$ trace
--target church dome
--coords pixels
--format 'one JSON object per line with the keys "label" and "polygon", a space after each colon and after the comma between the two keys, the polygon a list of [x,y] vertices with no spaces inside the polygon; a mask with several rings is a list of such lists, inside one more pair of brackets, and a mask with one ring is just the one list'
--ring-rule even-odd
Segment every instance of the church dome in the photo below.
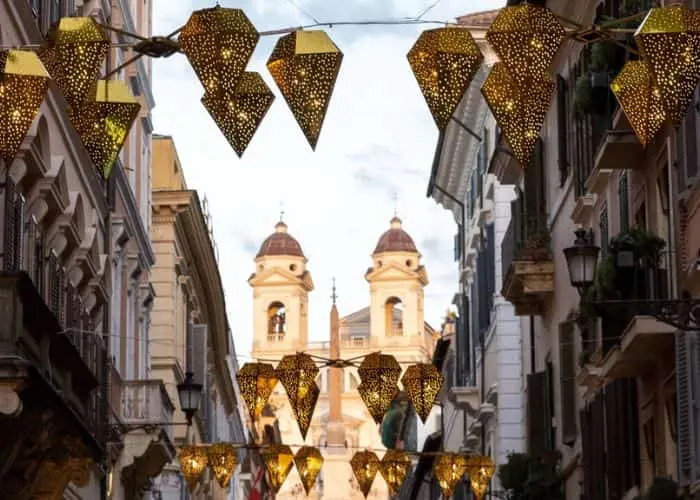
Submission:
{"label": "church dome", "polygon": [[391,221],[391,228],[381,235],[374,251],[374,254],[377,254],[387,252],[409,252],[418,253],[417,249],[413,240],[409,234],[402,229],[402,220],[395,216]]}
{"label": "church dome", "polygon": [[281,221],[275,225],[275,232],[266,238],[262,244],[256,256],[258,258],[269,256],[284,256],[305,257],[298,241],[287,232],[287,225]]}

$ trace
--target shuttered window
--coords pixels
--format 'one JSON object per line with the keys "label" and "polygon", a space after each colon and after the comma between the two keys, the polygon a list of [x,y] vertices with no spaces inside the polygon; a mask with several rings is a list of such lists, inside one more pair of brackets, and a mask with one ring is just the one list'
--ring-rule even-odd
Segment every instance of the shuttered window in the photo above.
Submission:
{"label": "shuttered window", "polygon": [[560,383],[560,393],[562,436],[563,443],[569,446],[573,446],[577,438],[577,413],[576,402],[577,396],[575,348],[575,331],[573,322],[566,322],[559,325],[559,350],[560,358],[559,363],[560,371],[559,375]]}
{"label": "shuttered window", "polygon": [[683,120],[678,129],[677,141],[678,175],[678,185],[681,192],[691,187],[696,180],[699,172],[698,163],[700,159],[698,156],[697,143],[700,138],[700,126],[698,126],[698,109],[693,105],[699,101],[697,88],[694,101],[689,107]]}
{"label": "shuttered window", "polygon": [[[681,486],[688,486],[700,478],[700,448],[698,444],[700,440],[700,414],[694,401],[699,392],[693,381],[693,371],[700,372],[700,347],[696,336],[678,332],[676,336],[676,347],[675,351],[676,363],[676,376],[677,392],[678,438],[679,482]],[[695,360],[692,353],[696,353]]]}
{"label": "shuttered window", "polygon": [[549,395],[547,379],[547,372],[543,371],[527,375],[527,413],[528,431],[527,436],[528,452],[533,455],[539,455],[545,452],[549,449],[549,434],[551,426],[551,418],[549,414]]}
{"label": "shuttered window", "polygon": [[568,140],[569,128],[567,123],[569,118],[568,93],[567,81],[562,76],[557,75],[557,114],[558,148],[558,163],[560,187],[565,185],[569,172],[568,149]]}
{"label": "shuttered window", "polygon": [[63,311],[62,305],[64,293],[63,287],[64,287],[65,274],[62,267],[59,263],[58,258],[55,252],[51,251],[48,260],[47,265],[45,270],[47,287],[46,294],[46,301],[50,309],[60,322]]}
{"label": "shuttered window", "polygon": [[627,173],[623,173],[620,178],[618,187],[619,207],[620,232],[626,232],[629,228],[630,221],[629,208],[629,190]]}
{"label": "shuttered window", "polygon": [[4,188],[3,218],[4,222],[3,241],[3,268],[7,271],[19,271],[22,265],[22,253],[24,202],[24,198],[16,189],[15,185],[7,173]]}
{"label": "shuttered window", "polygon": [[600,242],[601,253],[604,258],[608,252],[609,240],[609,228],[608,213],[607,202],[602,207],[599,218]]}
{"label": "shuttered window", "polygon": [[[208,326],[205,324],[191,324],[191,368],[196,383],[201,383],[203,387],[201,409],[202,413],[201,417],[206,431],[208,429],[211,416],[211,408],[209,402],[210,398],[207,385],[207,346]],[[211,436],[209,436],[203,439],[207,439]]]}

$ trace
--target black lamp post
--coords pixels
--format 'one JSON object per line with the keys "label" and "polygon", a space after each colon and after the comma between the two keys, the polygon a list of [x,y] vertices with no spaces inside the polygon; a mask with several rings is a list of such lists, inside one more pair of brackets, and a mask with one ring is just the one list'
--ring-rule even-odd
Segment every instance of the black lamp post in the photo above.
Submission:
{"label": "black lamp post", "polygon": [[576,237],[573,246],[563,249],[566,258],[571,283],[581,294],[593,284],[595,278],[600,248],[592,243],[592,235],[584,229],[578,229],[575,233]]}
{"label": "black lamp post", "polygon": [[202,394],[202,384],[196,383],[195,384],[192,372],[187,372],[184,381],[176,386],[177,388],[180,405],[181,410],[185,413],[188,426],[192,426],[192,421],[194,414],[198,411]]}

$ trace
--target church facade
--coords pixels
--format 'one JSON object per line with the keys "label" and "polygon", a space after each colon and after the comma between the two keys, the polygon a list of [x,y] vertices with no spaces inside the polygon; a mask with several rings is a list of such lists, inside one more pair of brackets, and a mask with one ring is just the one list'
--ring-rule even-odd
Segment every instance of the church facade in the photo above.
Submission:
{"label": "church facade", "polygon": [[[350,359],[377,351],[395,356],[404,370],[414,362],[430,362],[437,334],[424,320],[424,288],[429,282],[427,272],[412,238],[402,227],[401,219],[394,217],[388,230],[382,234],[372,255],[372,265],[364,274],[369,286],[369,306],[341,317],[334,300],[330,313],[330,333],[328,341],[310,342],[308,335],[308,300],[314,286],[307,260],[298,241],[290,235],[286,224],[280,221],[271,235],[263,243],[255,259],[256,269],[248,281],[253,290],[254,334],[252,358],[279,361],[284,355],[302,352],[330,359]],[[322,368],[316,380],[321,392],[305,442],[302,438],[282,385],[278,384],[270,400],[280,431],[283,444],[296,445],[305,444],[319,447],[326,461],[316,486],[308,498],[330,500],[351,500],[363,498],[351,471],[350,460],[355,452],[361,449],[383,449],[380,428],[373,420],[356,390],[360,382],[356,368]],[[276,497],[280,500],[305,497],[296,469],[292,471]],[[388,499],[388,492],[382,477],[377,477],[368,498]]]}

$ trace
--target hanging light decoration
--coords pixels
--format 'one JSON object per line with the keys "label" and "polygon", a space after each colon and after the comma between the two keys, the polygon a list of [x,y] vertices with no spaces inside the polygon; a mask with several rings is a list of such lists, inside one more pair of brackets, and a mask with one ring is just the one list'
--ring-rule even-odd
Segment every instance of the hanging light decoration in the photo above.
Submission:
{"label": "hanging light decoration", "polygon": [[294,355],[285,355],[277,366],[276,373],[287,393],[290,404],[294,412],[302,436],[305,440],[320,391],[314,380],[320,371],[311,357],[304,353],[298,353]]}
{"label": "hanging light decoration", "polygon": [[690,102],[700,79],[700,17],[699,13],[680,4],[667,7],[652,8],[634,36],[643,58],[647,63],[654,82],[658,89],[667,117],[675,125],[681,121]]}
{"label": "hanging light decoration", "polygon": [[236,376],[242,397],[248,409],[252,421],[255,422],[259,419],[269,398],[278,382],[274,368],[271,364],[263,363],[245,363],[239,370]]}
{"label": "hanging light decoration", "polygon": [[190,492],[195,490],[202,474],[208,463],[208,459],[207,454],[204,448],[196,445],[189,445],[181,448],[178,454],[178,458],[180,465],[180,469],[188,485]]}
{"label": "hanging light decoration", "polygon": [[471,33],[466,29],[450,27],[428,30],[423,32],[408,54],[409,63],[417,80],[422,93],[429,107],[437,126],[441,132],[445,129],[475,74],[483,61],[483,56]]}
{"label": "hanging light decoration", "polygon": [[292,451],[289,446],[277,444],[264,447],[261,453],[262,457],[269,475],[271,489],[275,495],[279,490],[286,479],[294,463],[294,457]]}
{"label": "hanging light decoration", "polygon": [[231,477],[237,465],[237,450],[233,445],[226,443],[217,443],[212,445],[208,449],[208,460],[209,466],[214,474],[219,485],[224,489],[228,487]]}
{"label": "hanging light decoration", "polygon": [[467,462],[467,473],[468,473],[472,490],[477,500],[482,500],[487,490],[496,467],[492,458],[488,456],[479,456],[468,457]]}
{"label": "hanging light decoration", "polygon": [[433,468],[434,474],[442,491],[445,498],[450,498],[454,493],[456,487],[462,479],[467,470],[467,458],[461,455],[452,453],[445,453],[436,458]]}
{"label": "hanging light decoration", "polygon": [[402,378],[402,382],[407,392],[411,403],[424,424],[430,413],[443,384],[444,377],[432,363],[418,363],[408,367]]}
{"label": "hanging light decoration", "polygon": [[100,26],[91,17],[62,17],[57,27],[48,37],[48,46],[40,53],[40,57],[71,108],[86,100],[93,91],[101,67],[106,57],[110,41]]}
{"label": "hanging light decoration", "polygon": [[556,84],[550,79],[534,81],[525,89],[520,88],[503,63],[499,62],[494,65],[481,90],[485,99],[504,135],[515,157],[524,169],[529,164],[537,142]]}
{"label": "hanging light decoration", "polygon": [[193,12],[179,36],[178,40],[182,49],[196,73],[207,94],[218,98],[225,94],[233,95],[236,91],[237,85],[251,57],[259,39],[259,33],[241,9],[224,8],[218,6]]}
{"label": "hanging light decoration", "polygon": [[298,30],[279,39],[267,63],[267,67],[313,150],[315,150],[342,61],[343,54],[324,31],[314,30]]}
{"label": "hanging light decoration", "polygon": [[108,178],[114,164],[130,130],[140,110],[140,105],[131,93],[126,83],[118,80],[98,80],[95,98],[85,102],[71,111],[70,118],[93,162],[104,178]]}
{"label": "hanging light decoration", "polygon": [[258,72],[244,72],[240,79],[236,92],[230,95],[226,94],[217,95],[205,93],[202,99],[202,103],[214,120],[238,156],[242,156],[275,98],[275,97]]}
{"label": "hanging light decoration", "polygon": [[486,38],[514,79],[523,90],[533,81],[550,79],[550,73],[554,58],[565,38],[565,30],[553,12],[547,7],[524,3],[516,6],[505,7],[501,9],[486,33]]}
{"label": "hanging light decoration", "polygon": [[666,116],[658,87],[653,83],[647,62],[643,60],[630,60],[623,67],[611,84],[611,88],[641,144],[645,146],[651,142],[664,125]]}
{"label": "hanging light decoration", "polygon": [[381,423],[395,396],[398,391],[397,383],[401,373],[401,368],[394,356],[374,352],[365,357],[358,369],[358,374],[362,382],[357,389],[370,414],[377,424]]}
{"label": "hanging light decoration", "polygon": [[304,446],[299,449],[294,457],[294,462],[300,477],[301,482],[308,496],[324,463],[324,459],[319,450],[314,447]]}
{"label": "hanging light decoration", "polygon": [[38,113],[47,89],[49,75],[37,55],[31,51],[13,50],[0,50],[0,157],[4,160],[6,168],[9,168],[20,148],[22,142]]}
{"label": "hanging light decoration", "polygon": [[352,458],[350,463],[354,476],[358,483],[360,490],[366,499],[371,489],[372,484],[379,470],[380,462],[376,454],[371,451],[367,450],[356,452]]}
{"label": "hanging light decoration", "polygon": [[406,452],[398,450],[388,450],[384,455],[379,465],[379,469],[382,476],[386,482],[392,496],[397,495],[399,490],[410,471],[411,467],[411,460]]}

